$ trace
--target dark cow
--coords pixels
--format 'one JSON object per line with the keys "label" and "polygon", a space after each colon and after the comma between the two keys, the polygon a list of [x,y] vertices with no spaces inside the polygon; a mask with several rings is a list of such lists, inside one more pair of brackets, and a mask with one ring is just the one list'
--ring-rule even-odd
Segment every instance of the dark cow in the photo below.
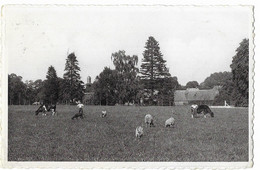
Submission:
{"label": "dark cow", "polygon": [[47,109],[45,105],[43,103],[35,112],[36,116],[37,115],[41,112],[43,113],[47,112]]}
{"label": "dark cow", "polygon": [[204,117],[206,117],[206,114],[210,114],[212,118],[213,116],[214,118],[214,114],[209,107],[210,106],[204,105],[198,105],[200,106],[196,105],[192,105],[191,108],[191,112],[192,118],[195,117],[197,117],[197,114],[204,114]]}
{"label": "dark cow", "polygon": [[53,116],[54,115],[57,113],[56,110],[56,104],[52,104],[52,105],[47,106],[47,110],[48,112],[51,111]]}
{"label": "dark cow", "polygon": [[36,113],[37,116],[41,111],[43,114],[47,114],[44,112],[48,112],[51,111],[53,116],[54,114],[55,116],[56,110],[56,105],[52,104],[53,105],[46,105],[44,104],[42,105],[37,109],[35,113]]}
{"label": "dark cow", "polygon": [[214,117],[214,114],[209,107],[210,106],[204,105],[199,105],[196,110],[197,110],[197,114],[204,114],[204,117],[206,117],[206,114],[210,114],[211,117]]}

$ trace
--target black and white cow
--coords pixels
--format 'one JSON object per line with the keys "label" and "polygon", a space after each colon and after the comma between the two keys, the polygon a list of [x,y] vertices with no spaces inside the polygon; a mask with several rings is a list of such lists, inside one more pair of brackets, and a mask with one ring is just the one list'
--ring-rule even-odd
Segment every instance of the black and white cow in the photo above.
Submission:
{"label": "black and white cow", "polygon": [[52,116],[53,115],[57,114],[56,109],[56,104],[52,104],[52,105],[47,106],[47,110],[48,112],[51,111],[52,112]]}
{"label": "black and white cow", "polygon": [[37,115],[42,112],[45,116],[47,111],[48,112],[51,111],[53,116],[54,115],[57,113],[56,110],[56,105],[47,105],[43,104],[35,111],[36,115]]}
{"label": "black and white cow", "polygon": [[210,106],[204,105],[191,105],[191,111],[192,119],[194,116],[195,118],[197,114],[204,114],[204,118],[206,118],[206,115],[209,114],[210,114],[211,117],[214,117],[214,114],[209,107]]}

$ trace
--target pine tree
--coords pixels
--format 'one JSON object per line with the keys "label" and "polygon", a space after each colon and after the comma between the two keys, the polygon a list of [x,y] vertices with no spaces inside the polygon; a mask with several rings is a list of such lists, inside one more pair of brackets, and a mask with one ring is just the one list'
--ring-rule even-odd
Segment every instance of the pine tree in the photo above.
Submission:
{"label": "pine tree", "polygon": [[83,88],[83,84],[84,84],[81,80],[80,73],[79,75],[80,69],[79,64],[77,59],[74,53],[70,53],[72,54],[69,54],[66,60],[65,68],[65,72],[63,76],[66,84],[64,88],[65,88],[63,93],[67,93],[69,94],[69,98],[71,102],[75,99],[80,100],[84,94]]}
{"label": "pine tree", "polygon": [[169,78],[170,76],[169,70],[166,66],[166,60],[163,59],[163,56],[160,50],[159,43],[153,38],[155,37],[150,36],[147,41],[145,46],[145,50],[143,53],[144,59],[143,57],[140,71],[141,75],[141,79],[144,84],[144,87],[151,97],[152,100],[154,100],[154,91],[160,88],[160,84],[163,82],[164,78]]}
{"label": "pine tree", "polygon": [[47,79],[44,84],[44,102],[50,104],[56,104],[56,103],[58,100],[59,92],[58,79],[55,68],[52,66],[50,66],[47,73],[46,78]]}

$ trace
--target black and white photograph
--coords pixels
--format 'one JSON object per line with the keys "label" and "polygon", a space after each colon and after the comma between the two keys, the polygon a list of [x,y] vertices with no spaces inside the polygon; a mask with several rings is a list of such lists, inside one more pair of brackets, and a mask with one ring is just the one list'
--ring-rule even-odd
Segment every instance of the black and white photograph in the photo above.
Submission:
{"label": "black and white photograph", "polygon": [[52,165],[59,163],[64,167],[71,167],[74,163],[80,167],[101,163],[111,166],[117,163],[128,163],[131,168],[143,163],[155,163],[153,167],[158,167],[160,163],[165,163],[167,167],[172,166],[184,167],[181,163],[188,163],[187,167],[228,167],[247,168],[253,165],[252,127],[253,97],[253,6],[174,6],[152,5],[148,6],[136,5],[46,5],[4,5],[2,9],[2,32],[3,76],[6,86],[2,99],[6,113],[1,116],[6,125],[3,129],[6,133],[2,134],[5,141],[2,146],[4,164],[11,167],[30,167],[28,163],[33,162],[35,167],[45,167],[45,163]]}

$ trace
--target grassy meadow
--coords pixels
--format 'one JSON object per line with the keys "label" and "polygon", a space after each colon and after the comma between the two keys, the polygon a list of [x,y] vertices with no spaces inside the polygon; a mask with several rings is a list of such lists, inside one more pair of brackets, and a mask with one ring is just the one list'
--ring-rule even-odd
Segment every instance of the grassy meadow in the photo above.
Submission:
{"label": "grassy meadow", "polygon": [[[215,118],[191,118],[189,106],[163,107],[157,107],[150,106],[146,107],[132,106],[84,106],[84,111],[85,119],[71,120],[71,117],[79,110],[74,106],[57,105],[58,116],[42,115],[35,116],[35,111],[39,106],[9,106],[8,111],[8,160],[11,161],[177,161],[248,161],[248,109],[244,108],[222,109],[224,108],[212,109],[215,115]],[[155,127],[147,128],[144,123],[144,116],[149,113],[154,116]],[[174,128],[164,128],[164,121],[173,115],[177,123]],[[144,126],[144,136],[138,140],[135,136],[135,128],[138,126]],[[101,110],[106,110],[108,114],[106,118],[100,118]],[[171,114],[174,109],[175,115]]]}

